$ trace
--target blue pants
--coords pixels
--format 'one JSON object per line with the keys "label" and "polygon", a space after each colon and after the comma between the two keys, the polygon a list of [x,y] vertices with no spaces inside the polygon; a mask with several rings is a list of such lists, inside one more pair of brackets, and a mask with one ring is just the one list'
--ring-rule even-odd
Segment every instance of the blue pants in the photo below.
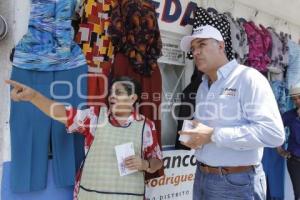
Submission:
{"label": "blue pants", "polygon": [[288,90],[286,89],[285,82],[281,81],[274,81],[270,83],[275,97],[277,102],[280,113],[283,113],[287,111],[288,109],[288,105],[287,98]]}
{"label": "blue pants", "polygon": [[[47,181],[48,152],[50,139],[52,143],[53,161],[53,169],[54,181],[58,187],[62,187],[74,185],[75,177],[76,172],[84,156],[84,137],[78,134],[67,134],[64,124],[51,119],[30,103],[26,102],[16,102],[12,101],[10,114],[11,146],[11,188],[13,192],[30,192],[45,189]],[[82,74],[86,74],[87,70],[87,66],[86,65],[71,70],[51,72],[44,72],[20,69],[13,66],[11,79],[18,81],[31,87],[40,92],[45,96],[54,100],[70,104],[75,107],[86,101],[84,97],[80,97],[76,89],[80,88],[83,95],[87,93],[87,84],[85,78],[77,85],[77,78]],[[65,81],[52,87],[52,95],[51,92],[51,84],[56,81]]]}
{"label": "blue pants", "polygon": [[0,199],[5,200],[59,200],[72,200],[73,198],[73,186],[70,186],[57,188],[54,183],[53,173],[53,163],[50,159],[48,163],[47,180],[47,189],[41,191],[37,191],[28,193],[14,193],[12,192],[10,186],[9,188],[10,182],[11,166],[11,162],[7,162],[3,163],[3,169],[1,194]]}
{"label": "blue pants", "polygon": [[274,148],[266,148],[268,147],[264,148],[264,152],[262,160],[263,166],[266,175],[268,190],[267,200],[268,199],[284,200],[284,179],[285,163],[283,158],[278,154],[276,149]]}
{"label": "blue pants", "polygon": [[222,174],[213,174],[201,172],[200,168],[198,163],[197,165],[195,177],[193,189],[193,200],[254,200],[262,200],[266,199],[266,184],[265,175],[261,165],[257,166],[254,170],[251,170],[247,172],[231,174],[224,175]]}

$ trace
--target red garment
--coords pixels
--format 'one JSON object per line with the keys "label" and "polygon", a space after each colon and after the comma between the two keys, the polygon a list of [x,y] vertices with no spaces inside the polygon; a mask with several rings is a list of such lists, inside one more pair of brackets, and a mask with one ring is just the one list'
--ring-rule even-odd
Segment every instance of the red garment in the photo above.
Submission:
{"label": "red garment", "polygon": [[112,9],[111,20],[109,31],[113,45],[115,46],[115,51],[123,53],[127,56],[136,72],[145,76],[151,76],[153,71],[158,67],[157,60],[161,55],[162,43],[155,9],[152,1],[146,0],[118,0]]}
{"label": "red garment", "polygon": [[249,54],[247,62],[247,66],[248,65],[255,68],[259,71],[261,72],[265,72],[268,70],[267,67],[270,64],[271,60],[268,54],[271,49],[272,45],[272,38],[270,34],[267,29],[266,29],[261,25],[260,24],[260,28],[255,25],[254,22],[250,21],[243,24],[244,27],[247,34],[247,36],[249,44]]}
{"label": "red garment", "polygon": [[88,97],[87,101],[89,106],[91,106],[95,107],[96,113],[100,113],[99,112],[101,106],[99,105],[102,105],[106,103],[106,99],[108,94],[108,79],[106,74],[88,73]]}
{"label": "red garment", "polygon": [[100,107],[99,104],[105,102],[108,84],[103,84],[106,82],[110,72],[113,60],[114,47],[112,43],[111,38],[108,32],[108,28],[111,22],[111,18],[112,8],[115,4],[115,0],[107,0],[103,1],[91,0],[82,0],[79,9],[79,29],[75,37],[75,40],[81,48],[86,58],[88,66],[88,70],[89,74],[88,79],[88,97],[87,101],[89,106],[95,106],[98,111]]}

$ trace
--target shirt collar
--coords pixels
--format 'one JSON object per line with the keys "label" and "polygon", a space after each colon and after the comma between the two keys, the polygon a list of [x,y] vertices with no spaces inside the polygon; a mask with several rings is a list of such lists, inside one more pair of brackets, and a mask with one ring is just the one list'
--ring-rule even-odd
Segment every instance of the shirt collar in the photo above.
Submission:
{"label": "shirt collar", "polygon": [[[134,121],[139,121],[143,119],[141,115],[135,110],[133,111],[132,111],[130,115],[127,119],[123,126],[127,126]],[[111,119],[110,119],[112,124],[115,126],[120,126],[120,125],[114,116],[111,115]]]}
{"label": "shirt collar", "polygon": [[[220,67],[217,71],[217,75],[219,80],[221,77],[226,78],[228,77],[231,72],[235,69],[238,64],[239,63],[235,60],[237,59],[234,59],[230,61],[224,65]],[[202,77],[203,82],[208,80],[208,77],[205,73]]]}
{"label": "shirt collar", "polygon": [[238,64],[236,60],[234,59],[232,60],[221,67],[217,70],[218,79],[222,76],[223,78],[227,78],[232,71],[236,68]]}

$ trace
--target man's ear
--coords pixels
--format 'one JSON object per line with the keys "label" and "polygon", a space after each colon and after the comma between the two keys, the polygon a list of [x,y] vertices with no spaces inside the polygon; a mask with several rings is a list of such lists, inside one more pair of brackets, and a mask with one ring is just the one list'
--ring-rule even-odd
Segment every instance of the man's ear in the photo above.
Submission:
{"label": "man's ear", "polygon": [[219,48],[223,51],[225,52],[225,42],[224,41],[220,41],[219,44]]}

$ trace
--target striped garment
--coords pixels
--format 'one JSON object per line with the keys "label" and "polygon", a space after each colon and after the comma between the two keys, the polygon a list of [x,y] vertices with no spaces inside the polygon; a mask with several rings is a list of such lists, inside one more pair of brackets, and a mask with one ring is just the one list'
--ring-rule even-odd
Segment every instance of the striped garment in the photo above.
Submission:
{"label": "striped garment", "polygon": [[72,69],[86,64],[85,58],[81,51],[80,47],[73,41],[74,32],[71,24],[71,20],[76,4],[75,0],[32,0],[31,10],[29,24],[27,33],[16,46],[13,61],[13,65],[17,67],[30,70],[45,71],[55,71]]}

